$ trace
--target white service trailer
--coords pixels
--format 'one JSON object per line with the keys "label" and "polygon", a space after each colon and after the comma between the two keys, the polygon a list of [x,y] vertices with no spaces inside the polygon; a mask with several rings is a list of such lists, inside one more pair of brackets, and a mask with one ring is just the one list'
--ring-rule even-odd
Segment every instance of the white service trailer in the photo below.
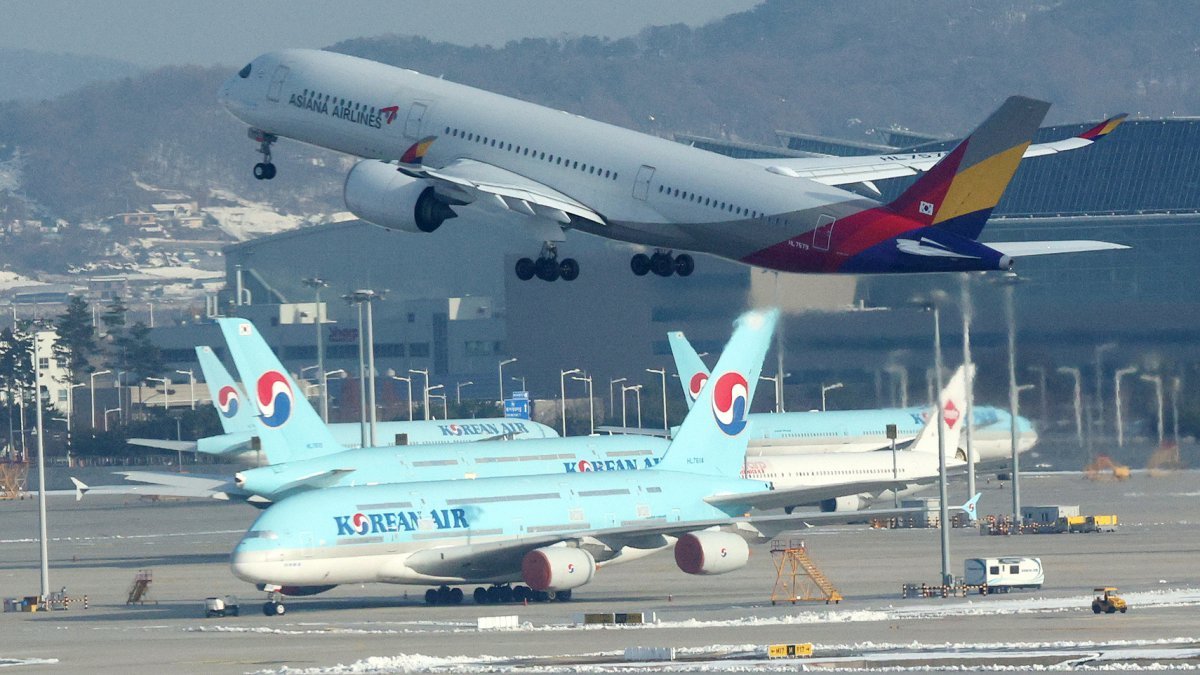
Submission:
{"label": "white service trailer", "polygon": [[964,583],[973,586],[986,586],[990,589],[1005,592],[1009,590],[1027,588],[1040,589],[1044,582],[1044,571],[1039,558],[1021,557],[1004,557],[1002,558],[972,558],[965,561]]}

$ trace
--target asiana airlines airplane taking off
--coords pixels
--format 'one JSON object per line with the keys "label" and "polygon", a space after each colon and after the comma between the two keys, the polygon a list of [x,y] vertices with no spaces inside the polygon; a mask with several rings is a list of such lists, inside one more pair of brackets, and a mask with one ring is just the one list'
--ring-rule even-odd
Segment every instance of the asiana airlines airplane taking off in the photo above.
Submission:
{"label": "asiana airlines airplane taking off", "polygon": [[[978,242],[978,238],[1022,158],[1083,148],[1112,131],[1125,116],[1110,118],[1076,137],[1034,145],[1031,141],[1050,104],[1021,96],[1010,97],[976,131],[948,153],[741,160],[369,60],[318,50],[287,50],[261,55],[225,82],[218,95],[229,111],[248,125],[264,159],[253,168],[257,179],[274,179],[271,146],[280,136],[364,158],[346,176],[343,195],[348,209],[362,219],[389,229],[429,233],[458,216],[490,224],[510,218],[544,243],[538,257],[519,259],[515,272],[520,279],[574,280],[581,270],[576,259],[557,255],[568,229],[653,248],[652,255],[640,252],[630,259],[633,273],[688,276],[696,265],[691,253],[704,253],[771,270],[805,273],[899,273],[1007,270],[1021,256],[1126,248],[1122,245],[1093,241]],[[897,199],[885,204],[838,187],[927,172]]]}

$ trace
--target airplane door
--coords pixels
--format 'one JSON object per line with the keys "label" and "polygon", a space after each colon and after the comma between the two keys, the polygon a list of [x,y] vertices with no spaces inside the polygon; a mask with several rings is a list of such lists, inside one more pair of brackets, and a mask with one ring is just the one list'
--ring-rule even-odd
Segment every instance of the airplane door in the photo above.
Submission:
{"label": "airplane door", "polygon": [[276,69],[272,77],[269,87],[267,95],[268,100],[277,102],[280,98],[283,84],[291,70],[286,66],[280,65]]}
{"label": "airplane door", "polygon": [[834,227],[836,221],[834,217],[823,213],[818,219],[817,226],[813,233],[813,245],[814,249],[828,252]]}
{"label": "airplane door", "polygon": [[650,183],[655,171],[655,167],[644,165],[638,171],[633,189],[633,198],[645,201],[648,196]]}
{"label": "airplane door", "polygon": [[425,102],[418,101],[413,103],[409,111],[405,126],[405,137],[415,140],[420,139],[420,132],[423,122],[424,117],[427,111],[429,104]]}

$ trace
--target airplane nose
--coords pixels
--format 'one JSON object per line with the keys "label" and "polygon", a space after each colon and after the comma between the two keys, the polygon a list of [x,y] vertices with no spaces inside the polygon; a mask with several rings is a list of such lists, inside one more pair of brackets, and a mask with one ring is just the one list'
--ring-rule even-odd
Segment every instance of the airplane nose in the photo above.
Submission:
{"label": "airplane nose", "polygon": [[231,555],[231,570],[236,577],[245,581],[255,583],[269,582],[272,580],[266,576],[271,566],[267,560],[267,552],[260,550],[245,550],[240,544]]}

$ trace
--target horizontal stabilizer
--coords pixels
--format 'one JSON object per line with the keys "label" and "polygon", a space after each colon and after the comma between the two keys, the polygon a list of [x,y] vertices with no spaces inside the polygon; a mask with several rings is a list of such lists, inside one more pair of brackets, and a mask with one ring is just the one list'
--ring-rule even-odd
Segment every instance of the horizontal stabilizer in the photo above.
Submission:
{"label": "horizontal stabilizer", "polygon": [[193,441],[183,441],[159,439],[129,438],[126,442],[132,445],[175,451],[195,452],[197,447],[197,443]]}
{"label": "horizontal stabilizer", "polygon": [[343,475],[353,472],[354,468],[339,468],[319,472],[302,477],[283,485],[272,493],[273,499],[279,500],[296,494],[335,486]]}
{"label": "horizontal stabilizer", "polygon": [[1054,254],[1109,250],[1121,250],[1131,248],[1125,245],[1107,242],[1090,240],[1065,240],[1061,241],[994,242],[984,242],[986,246],[1012,257],[1019,257]]}

